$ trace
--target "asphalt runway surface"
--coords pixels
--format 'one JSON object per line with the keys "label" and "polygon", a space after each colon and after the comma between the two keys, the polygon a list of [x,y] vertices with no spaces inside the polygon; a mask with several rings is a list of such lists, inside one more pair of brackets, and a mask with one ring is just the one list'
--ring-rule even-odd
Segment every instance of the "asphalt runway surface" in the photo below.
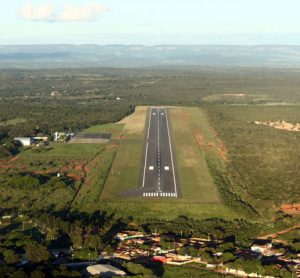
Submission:
{"label": "asphalt runway surface", "polygon": [[180,190],[177,169],[175,155],[172,147],[172,143],[169,123],[168,118],[168,110],[165,108],[153,107],[149,109],[148,123],[147,132],[145,136],[145,143],[140,176],[140,187],[137,189],[127,193],[126,195],[138,195],[146,198],[153,197],[162,197],[175,198],[180,197]]}

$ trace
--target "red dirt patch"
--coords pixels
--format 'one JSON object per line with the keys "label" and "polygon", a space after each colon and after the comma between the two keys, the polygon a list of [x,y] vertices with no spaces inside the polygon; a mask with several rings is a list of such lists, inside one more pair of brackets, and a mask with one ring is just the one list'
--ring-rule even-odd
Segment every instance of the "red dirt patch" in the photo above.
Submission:
{"label": "red dirt patch", "polygon": [[218,146],[218,150],[220,155],[222,159],[226,161],[227,159],[227,150],[223,144],[223,142],[219,139],[217,139]]}
{"label": "red dirt patch", "polygon": [[291,214],[298,213],[300,213],[300,204],[284,204],[282,205],[280,210],[283,212]]}
{"label": "red dirt patch", "polygon": [[74,169],[78,171],[82,171],[83,169],[83,164],[80,164],[74,167]]}
{"label": "red dirt patch", "polygon": [[189,121],[189,113],[185,111],[182,111],[182,115],[183,119],[187,122]]}
{"label": "red dirt patch", "polygon": [[15,156],[9,160],[8,159],[8,163],[9,163],[13,162],[18,159],[18,155]]}
{"label": "red dirt patch", "polygon": [[205,142],[204,137],[199,131],[193,130],[193,133],[195,137],[197,144],[201,147],[205,147]]}
{"label": "red dirt patch", "polygon": [[72,180],[80,181],[81,180],[81,176],[80,175],[72,174],[73,173],[69,173],[68,172],[67,177],[74,179]]}
{"label": "red dirt patch", "polygon": [[34,171],[33,173],[38,175],[47,174],[53,173],[57,171],[50,170],[46,170],[44,171]]}
{"label": "red dirt patch", "polygon": [[211,148],[215,147],[215,144],[213,142],[209,142],[208,146]]}
{"label": "red dirt patch", "polygon": [[0,168],[5,169],[9,169],[16,168],[14,166],[2,165],[0,165]]}
{"label": "red dirt patch", "polygon": [[218,138],[218,134],[217,133],[213,127],[211,127],[211,131],[213,134],[215,139],[216,139],[218,146],[218,151],[222,159],[225,161],[228,159],[227,156],[228,151],[227,150],[222,141]]}
{"label": "red dirt patch", "polygon": [[85,169],[86,173],[90,173],[91,171],[91,169],[87,166],[83,169]]}

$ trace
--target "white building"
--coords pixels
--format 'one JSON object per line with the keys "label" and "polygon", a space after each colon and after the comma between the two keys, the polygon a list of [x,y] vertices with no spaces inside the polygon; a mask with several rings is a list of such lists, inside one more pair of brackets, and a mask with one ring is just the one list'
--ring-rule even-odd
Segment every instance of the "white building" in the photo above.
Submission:
{"label": "white building", "polygon": [[64,132],[56,132],[52,135],[54,135],[54,141],[64,141],[66,138],[66,133]]}
{"label": "white building", "polygon": [[23,146],[31,146],[33,143],[33,139],[30,137],[18,137],[14,138],[15,141],[19,141],[22,145]]}
{"label": "white building", "polygon": [[95,265],[92,265],[87,267],[86,270],[89,274],[90,275],[98,275],[101,277],[105,278],[109,278],[117,276],[125,276],[126,274],[125,272],[117,268],[107,264],[99,264]]}

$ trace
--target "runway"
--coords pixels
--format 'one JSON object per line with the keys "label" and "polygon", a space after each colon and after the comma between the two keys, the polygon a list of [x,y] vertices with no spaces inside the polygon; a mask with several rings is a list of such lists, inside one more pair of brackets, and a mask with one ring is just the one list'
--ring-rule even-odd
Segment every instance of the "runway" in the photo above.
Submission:
{"label": "runway", "polygon": [[148,129],[145,138],[145,146],[143,164],[141,176],[141,193],[143,197],[163,197],[176,198],[180,195],[178,175],[177,172],[175,155],[173,150],[168,117],[168,109],[153,107],[149,109],[148,124]]}

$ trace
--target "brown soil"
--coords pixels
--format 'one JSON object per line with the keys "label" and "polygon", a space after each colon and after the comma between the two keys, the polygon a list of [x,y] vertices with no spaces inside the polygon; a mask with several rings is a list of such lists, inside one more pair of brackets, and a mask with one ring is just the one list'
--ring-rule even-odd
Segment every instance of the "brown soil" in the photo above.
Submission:
{"label": "brown soil", "polygon": [[218,150],[220,155],[222,159],[226,161],[227,159],[227,150],[223,144],[223,142],[219,139],[217,139],[218,146]]}
{"label": "brown soil", "polygon": [[259,239],[275,238],[279,236],[280,235],[284,234],[297,229],[300,229],[300,225],[296,225],[296,226],[282,230],[275,233],[266,235],[259,237]]}
{"label": "brown soil", "polygon": [[295,124],[296,125],[283,121],[271,122],[267,121],[267,122],[258,121],[253,122],[257,125],[264,125],[272,127],[276,129],[279,129],[289,131],[299,132],[300,130],[300,125],[299,123]]}
{"label": "brown soil", "polygon": [[205,145],[204,136],[199,132],[197,132],[193,131],[195,137],[198,145],[201,147],[205,147]]}
{"label": "brown soil", "polygon": [[83,164],[80,164],[74,167],[74,169],[78,171],[82,171],[83,169]]}
{"label": "brown soil", "polygon": [[8,159],[8,163],[9,163],[13,162],[18,159],[18,155],[15,156],[9,160]]}
{"label": "brown soil", "polygon": [[283,212],[290,214],[296,214],[300,213],[300,204],[286,204],[282,205],[280,210]]}
{"label": "brown soil", "polygon": [[73,173],[69,173],[68,172],[67,177],[74,179],[72,180],[80,181],[81,180],[81,176],[80,175],[72,174]]}
{"label": "brown soil", "polygon": [[2,165],[0,165],[0,168],[5,169],[9,169],[16,168],[14,166]]}
{"label": "brown soil", "polygon": [[54,170],[46,170],[44,171],[34,171],[33,173],[37,175],[49,174],[57,172]]}
{"label": "brown soil", "polygon": [[208,145],[211,149],[212,148],[216,146],[215,145],[214,143],[210,141]]}

